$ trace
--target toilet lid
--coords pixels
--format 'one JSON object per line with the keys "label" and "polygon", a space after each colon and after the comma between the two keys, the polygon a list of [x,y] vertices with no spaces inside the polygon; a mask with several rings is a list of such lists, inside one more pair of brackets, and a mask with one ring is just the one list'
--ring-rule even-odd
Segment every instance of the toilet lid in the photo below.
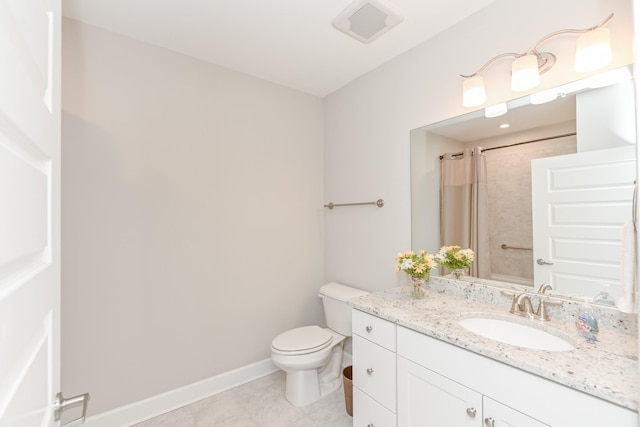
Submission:
{"label": "toilet lid", "polygon": [[329,331],[318,326],[307,326],[293,329],[285,332],[277,336],[272,342],[272,347],[277,350],[287,352],[306,350],[319,350],[327,346],[332,341],[332,335]]}

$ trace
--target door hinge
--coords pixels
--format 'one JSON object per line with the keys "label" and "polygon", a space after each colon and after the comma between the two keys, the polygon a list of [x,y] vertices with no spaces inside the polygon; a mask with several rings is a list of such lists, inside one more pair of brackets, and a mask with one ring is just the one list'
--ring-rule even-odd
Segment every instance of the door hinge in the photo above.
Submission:
{"label": "door hinge", "polygon": [[82,419],[83,424],[86,417],[86,412],[88,404],[90,397],[89,393],[79,395],[69,398],[64,398],[61,392],[56,394],[56,399],[53,404],[54,414],[55,421],[59,421],[63,412],[69,409],[82,405],[82,415],[79,417],[68,422],[70,423]]}

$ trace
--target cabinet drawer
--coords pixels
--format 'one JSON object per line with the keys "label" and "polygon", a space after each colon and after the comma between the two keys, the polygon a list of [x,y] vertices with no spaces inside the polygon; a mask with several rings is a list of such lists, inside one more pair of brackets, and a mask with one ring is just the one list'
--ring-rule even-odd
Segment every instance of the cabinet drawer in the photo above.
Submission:
{"label": "cabinet drawer", "polygon": [[372,342],[357,335],[353,335],[353,384],[361,390],[393,412],[395,413],[396,409],[396,354]]}
{"label": "cabinet drawer", "polygon": [[352,312],[352,328],[353,334],[356,334],[392,351],[395,351],[396,347],[396,325],[393,323],[354,309]]}
{"label": "cabinet drawer", "polygon": [[353,427],[396,427],[396,417],[394,413],[390,411],[368,396],[355,386],[353,392]]}

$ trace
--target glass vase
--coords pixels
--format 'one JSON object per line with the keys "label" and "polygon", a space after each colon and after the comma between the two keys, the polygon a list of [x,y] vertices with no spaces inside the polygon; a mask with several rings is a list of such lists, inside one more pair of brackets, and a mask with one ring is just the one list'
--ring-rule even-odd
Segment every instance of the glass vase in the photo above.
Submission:
{"label": "glass vase", "polygon": [[462,278],[465,274],[465,269],[463,268],[456,268],[452,270],[452,277],[453,277],[458,280]]}
{"label": "glass vase", "polygon": [[411,284],[410,282],[411,290],[411,296],[416,299],[423,299],[426,295],[426,291],[424,287],[426,284],[427,279],[423,278],[419,278],[411,277]]}

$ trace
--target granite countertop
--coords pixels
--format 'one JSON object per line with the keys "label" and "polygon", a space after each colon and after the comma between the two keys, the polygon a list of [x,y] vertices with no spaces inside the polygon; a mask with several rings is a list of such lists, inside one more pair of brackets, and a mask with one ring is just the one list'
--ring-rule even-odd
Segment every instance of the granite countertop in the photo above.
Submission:
{"label": "granite countertop", "polygon": [[[597,343],[589,343],[577,336],[573,320],[579,304],[564,302],[562,307],[549,307],[551,321],[541,322],[508,314],[512,297],[498,289],[476,283],[432,277],[427,288],[427,297],[420,300],[414,299],[400,287],[352,299],[349,303],[354,308],[462,348],[633,410],[638,410],[638,361],[637,328],[634,315],[626,315],[610,309],[599,317],[600,330]],[[563,337],[574,345],[574,350],[557,352],[527,349],[499,342],[474,334],[458,324],[459,319],[479,314],[483,317],[508,318],[521,323],[539,327]],[[537,297],[533,296],[532,303],[537,308]]]}

